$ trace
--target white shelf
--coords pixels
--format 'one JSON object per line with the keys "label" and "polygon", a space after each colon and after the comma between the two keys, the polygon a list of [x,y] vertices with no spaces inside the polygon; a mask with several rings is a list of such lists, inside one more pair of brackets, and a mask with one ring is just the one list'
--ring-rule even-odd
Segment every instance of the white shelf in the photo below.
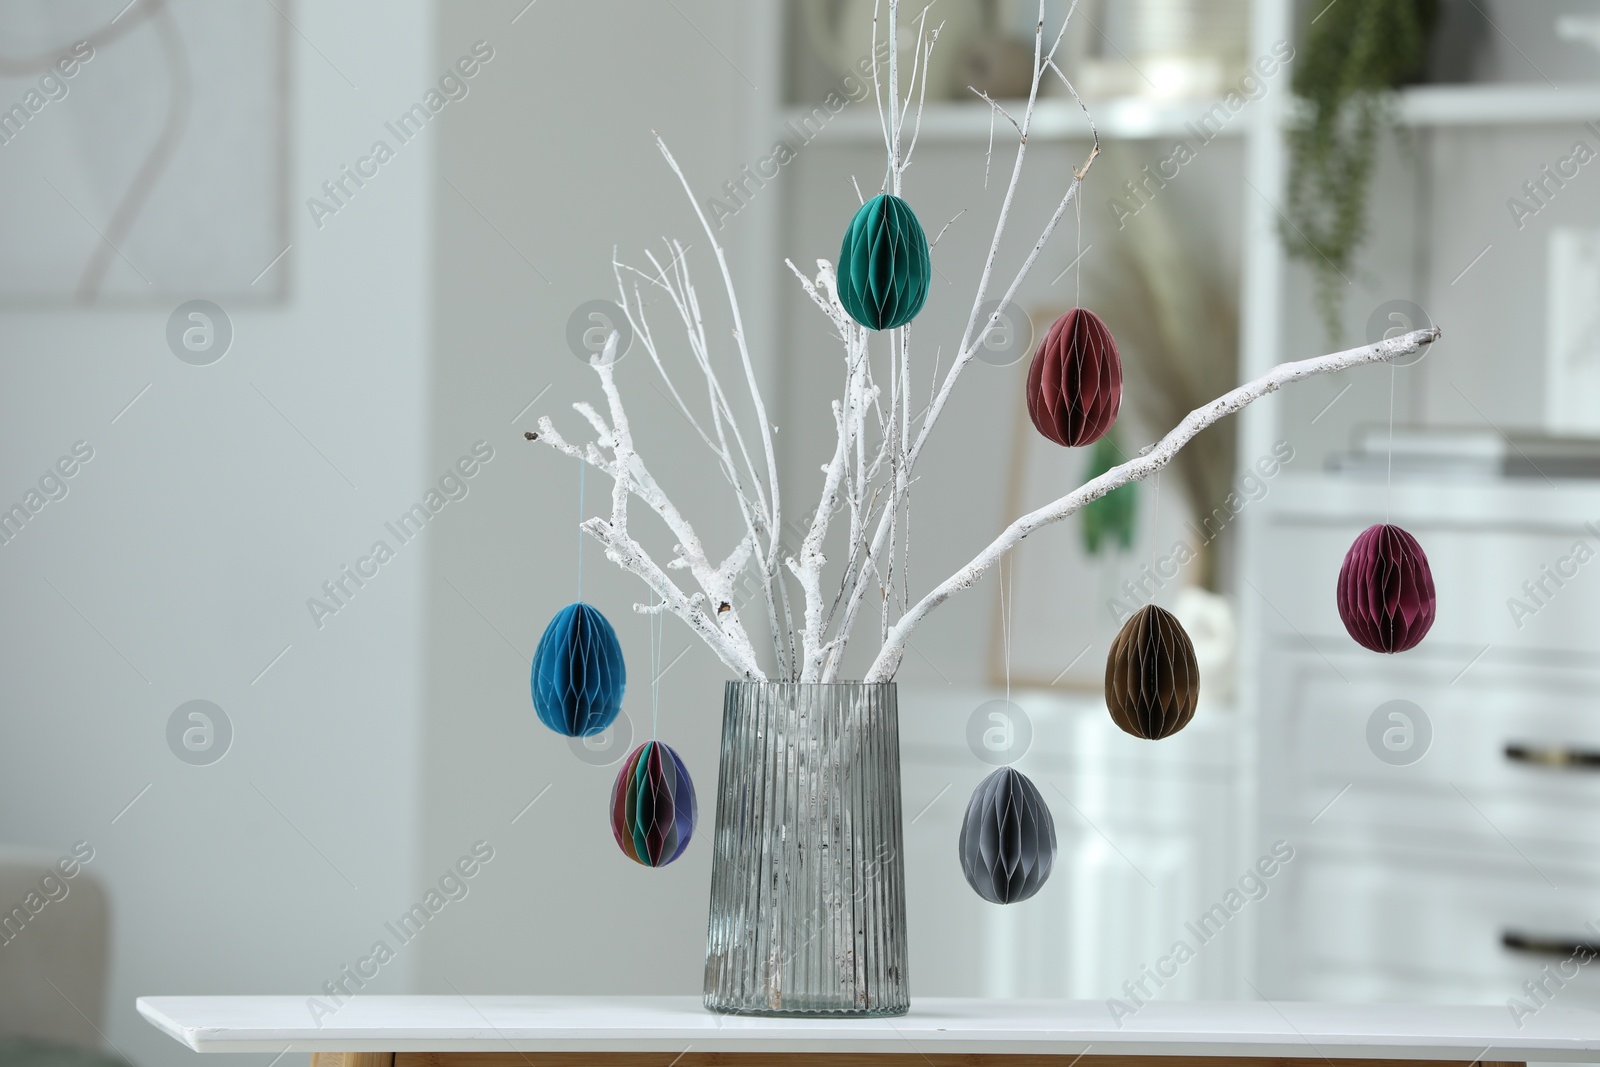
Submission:
{"label": "white shelf", "polygon": [[[1600,119],[1600,84],[1554,88],[1546,85],[1482,84],[1411,87],[1399,94],[1399,122],[1410,127],[1448,127],[1577,122]],[[1220,101],[1200,99],[1163,100],[1134,97],[1089,102],[1102,140],[1131,140],[1181,137],[1194,142],[1202,118],[1227,114]],[[809,140],[821,127],[820,143],[844,146],[878,143],[882,138],[877,110],[864,101],[822,121],[826,109],[787,108],[782,114],[784,126],[779,136]],[[924,110],[920,138],[927,141],[988,143],[991,124],[990,108],[978,100],[929,103]],[[1051,96],[1036,103],[1032,135],[1036,141],[1079,141],[1089,139],[1088,124],[1075,101]],[[1220,123],[1213,117],[1205,136],[1242,137],[1250,124],[1254,103]],[[1004,117],[994,120],[996,144],[1016,135]],[[1020,120],[1026,101],[1003,101],[1001,105]]]}
{"label": "white shelf", "polygon": [[1419,86],[1406,89],[1400,95],[1400,121],[1410,126],[1467,126],[1581,121],[1600,118],[1600,85],[1590,84],[1557,88],[1546,85],[1479,84],[1454,86]]}
{"label": "white shelf", "polygon": [[[1102,140],[1126,140],[1194,135],[1187,132],[1184,124],[1197,122],[1219,101],[1124,98],[1088,102]],[[992,110],[980,100],[929,103],[923,113],[920,138],[925,141],[958,141],[988,143]],[[1035,105],[1031,136],[1035,141],[1088,141],[1090,128],[1078,104],[1069,98],[1046,97]],[[877,109],[865,100],[829,118],[818,141],[838,145],[880,143],[882,136]],[[815,132],[826,109],[789,108],[783,112],[784,130],[799,129],[802,118],[812,116],[806,132]],[[1245,131],[1248,108],[1221,125],[1221,136],[1239,136]],[[1004,145],[1016,132],[1003,116],[994,116],[995,143]],[[1026,101],[1000,101],[1007,111],[1020,121]]]}

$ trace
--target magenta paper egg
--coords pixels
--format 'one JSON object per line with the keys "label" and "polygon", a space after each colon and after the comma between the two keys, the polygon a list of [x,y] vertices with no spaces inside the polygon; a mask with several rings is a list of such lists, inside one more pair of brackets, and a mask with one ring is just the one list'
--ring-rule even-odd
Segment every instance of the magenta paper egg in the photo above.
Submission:
{"label": "magenta paper egg", "polygon": [[1409,650],[1417,645],[1431,628],[1436,616],[1435,588],[1427,558],[1415,537],[1396,525],[1381,524],[1372,526],[1358,536],[1346,556],[1338,578],[1337,603],[1340,616],[1351,637],[1368,650],[1390,654]]}

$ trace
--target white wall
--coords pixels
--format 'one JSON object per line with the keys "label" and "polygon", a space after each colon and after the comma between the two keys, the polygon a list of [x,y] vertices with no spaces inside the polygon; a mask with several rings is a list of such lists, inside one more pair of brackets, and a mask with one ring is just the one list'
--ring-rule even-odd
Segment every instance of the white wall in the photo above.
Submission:
{"label": "white wall", "polygon": [[[616,768],[587,766],[535,718],[529,695],[529,665],[537,639],[554,612],[577,597],[577,463],[521,437],[547,414],[575,441],[589,437],[571,402],[604,403],[593,374],[566,346],[567,317],[585,300],[612,297],[611,253],[635,263],[666,234],[684,240],[719,352],[732,351],[714,265],[688,204],[650,139],[658,130],[704,196],[758,156],[746,143],[776,85],[777,72],[761,55],[770,5],[721,0],[650,4],[612,0],[543,0],[511,23],[523,3],[442,7],[439,52],[442,62],[479,37],[493,41],[498,57],[447,127],[438,162],[433,466],[443,470],[472,440],[488,439],[497,454],[435,546],[430,602],[423,872],[442,872],[474,839],[487,839],[497,851],[463,900],[426,932],[422,989],[432,992],[699,992],[711,853],[703,836],[671,867],[652,871],[626,860],[612,839],[605,809]],[[638,345],[616,369],[642,455],[715,551],[728,551],[737,519],[687,425],[656,390],[657,374]],[[668,620],[664,639],[663,674],[658,735],[682,753],[699,790],[702,835],[712,821],[724,669],[677,620]],[[619,631],[630,670],[625,708],[641,742],[649,732],[649,626],[631,607],[645,589],[610,566],[591,541],[584,554],[583,598],[603,610]],[[757,261],[759,226],[742,214],[725,231],[734,270],[749,295],[776,263]],[[609,484],[591,471],[585,484],[588,515],[609,510]],[[663,317],[656,320],[671,359],[689,363],[677,329]],[[671,542],[636,509],[638,532],[664,554]],[[754,331],[763,373],[768,360],[758,300]],[[672,314],[657,298],[652,315]]]}
{"label": "white wall", "polygon": [[[368,951],[385,922],[422,893],[416,874],[426,565],[436,530],[406,548],[319,631],[305,603],[342,564],[355,561],[436,475],[427,449],[432,162],[427,149],[404,151],[318,232],[302,202],[381,134],[383,122],[418,98],[437,74],[431,5],[406,2],[294,5],[288,187],[292,250],[276,268],[291,272],[288,302],[230,307],[236,335],[227,357],[206,368],[179,362],[163,337],[175,299],[123,302],[116,310],[9,306],[0,312],[0,497],[8,506],[79,439],[95,449],[64,499],[47,505],[0,553],[0,701],[6,728],[0,751],[0,839],[62,852],[82,838],[96,850],[88,869],[109,884],[114,932],[107,1037],[139,1065],[187,1062],[190,1056],[135,1015],[137,994],[308,992]],[[212,766],[187,766],[167,748],[166,721],[178,704],[200,697],[221,705],[236,730],[230,752]],[[82,71],[64,108],[118,92],[107,65]],[[378,981],[384,989],[404,989],[420,958],[403,950]],[[56,210],[43,200],[7,210]]]}

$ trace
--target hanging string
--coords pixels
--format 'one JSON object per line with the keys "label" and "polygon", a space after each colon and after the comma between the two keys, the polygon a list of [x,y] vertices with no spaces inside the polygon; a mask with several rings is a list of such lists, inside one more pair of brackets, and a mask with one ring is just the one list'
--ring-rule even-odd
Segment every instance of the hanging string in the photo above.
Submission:
{"label": "hanging string", "polygon": [[[1152,510],[1151,543],[1149,568],[1153,577],[1156,572],[1155,564],[1159,537],[1160,497],[1161,483],[1161,469],[1158,469],[1155,476],[1154,497]],[[1152,590],[1152,603],[1155,595]]]}
{"label": "hanging string", "polygon": [[[1081,258],[1083,253],[1082,246],[1082,196],[1075,196],[1074,201],[1076,217],[1076,235],[1077,257],[1074,261],[1076,291],[1075,296],[1075,308],[1081,308],[1081,281],[1082,277]],[[1079,181],[1081,194],[1081,178]]]}
{"label": "hanging string", "polygon": [[1387,444],[1388,452],[1386,484],[1386,524],[1388,524],[1392,515],[1392,490],[1394,414],[1395,379],[1396,369],[1392,360],[1389,365],[1391,373],[1389,404],[1389,431]]}
{"label": "hanging string", "polygon": [[1008,555],[1002,557],[999,564],[1001,571],[1000,594],[1002,621],[1003,653],[1006,691],[1006,702],[1010,704],[1012,679],[1011,662],[1011,617],[1014,604],[1014,595],[1011,590],[1011,579],[1014,572],[1014,566],[1007,566],[1010,560]]}
{"label": "hanging string", "polygon": [[[661,650],[663,642],[664,617],[662,611],[656,610],[650,614],[651,682],[651,737],[653,742],[658,737],[659,697],[661,670]],[[656,606],[656,596],[652,590],[652,607]]]}
{"label": "hanging string", "polygon": [[583,549],[584,535],[581,526],[584,519],[584,490],[586,470],[586,464],[581,458],[579,462],[580,472],[578,501],[578,519],[579,523],[578,536],[577,571],[577,601],[582,602],[583,556]]}

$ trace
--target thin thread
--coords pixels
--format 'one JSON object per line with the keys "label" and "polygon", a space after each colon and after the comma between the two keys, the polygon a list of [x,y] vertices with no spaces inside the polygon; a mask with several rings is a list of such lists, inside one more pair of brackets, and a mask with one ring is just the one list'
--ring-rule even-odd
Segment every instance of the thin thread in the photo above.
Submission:
{"label": "thin thread", "polygon": [[1081,283],[1083,271],[1081,267],[1082,247],[1082,197],[1075,197],[1074,201],[1076,217],[1076,233],[1077,257],[1074,261],[1077,266],[1075,277],[1076,290],[1075,295],[1075,308],[1081,308]]}
{"label": "thin thread", "polygon": [[1014,574],[1014,567],[1008,567],[1009,557],[1002,557],[1000,564],[1003,580],[1000,584],[1004,664],[1006,692],[1006,702],[1010,704],[1012,679],[1011,662],[1011,615],[1014,602],[1014,596],[1011,591],[1011,579]]}
{"label": "thin thread", "polygon": [[[650,617],[651,671],[652,676],[651,695],[651,736],[653,741],[658,738],[659,697],[661,670],[660,663],[664,621],[662,611],[654,611]],[[652,606],[657,602],[653,591]]]}
{"label": "thin thread", "polygon": [[[1151,544],[1149,568],[1154,575],[1158,541],[1161,477],[1161,470],[1158,469],[1155,476],[1154,497],[1152,512]],[[1152,603],[1154,594],[1152,590]]]}
{"label": "thin thread", "polygon": [[1392,516],[1392,482],[1393,460],[1394,411],[1395,377],[1396,369],[1392,361],[1390,364],[1391,374],[1389,405],[1389,432],[1387,444],[1388,450],[1388,469],[1386,479],[1386,525]]}
{"label": "thin thread", "polygon": [[587,464],[579,458],[578,465],[578,599],[580,604],[584,596],[584,476]]}

